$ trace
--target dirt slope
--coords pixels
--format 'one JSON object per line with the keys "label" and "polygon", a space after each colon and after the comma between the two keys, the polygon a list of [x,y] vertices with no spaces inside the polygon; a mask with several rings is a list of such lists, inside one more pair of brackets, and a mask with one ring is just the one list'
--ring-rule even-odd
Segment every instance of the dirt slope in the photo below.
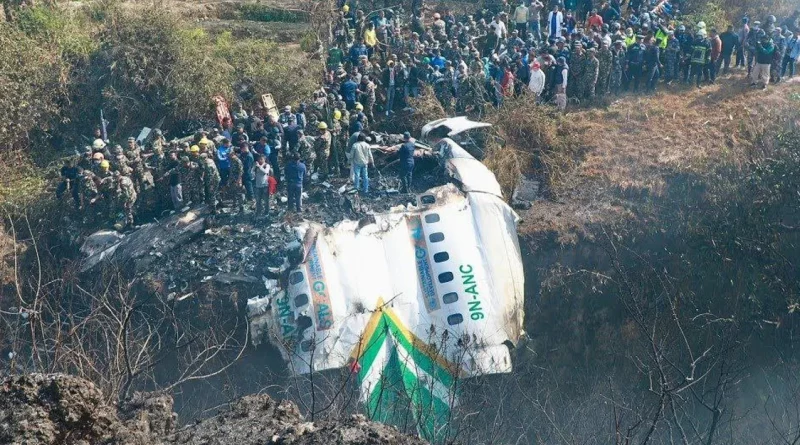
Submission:
{"label": "dirt slope", "polygon": [[363,416],[353,416],[338,422],[306,422],[295,405],[288,401],[277,402],[264,395],[247,396],[216,416],[175,431],[176,421],[171,398],[164,395],[138,394],[118,409],[105,401],[100,392],[91,382],[75,377],[56,374],[51,375],[35,374],[7,378],[0,385],[0,443],[25,445],[60,444],[90,445],[95,444],[153,445],[232,444],[240,445],[273,444],[412,445],[425,444],[421,439],[400,434],[395,428],[367,421]]}
{"label": "dirt slope", "polygon": [[750,89],[738,71],[733,77],[720,79],[718,84],[698,89],[681,86],[663,87],[662,91],[652,96],[626,95],[604,108],[581,110],[568,114],[587,134],[591,142],[585,159],[567,178],[555,201],[539,201],[524,216],[523,233],[532,234],[555,233],[561,242],[571,242],[584,235],[591,236],[587,226],[598,223],[609,223],[631,216],[635,208],[634,201],[663,194],[670,178],[682,173],[709,174],[716,165],[736,167],[745,162],[759,133],[783,126],[791,119],[795,119],[800,102],[800,82],[792,82],[770,87],[767,91]]}

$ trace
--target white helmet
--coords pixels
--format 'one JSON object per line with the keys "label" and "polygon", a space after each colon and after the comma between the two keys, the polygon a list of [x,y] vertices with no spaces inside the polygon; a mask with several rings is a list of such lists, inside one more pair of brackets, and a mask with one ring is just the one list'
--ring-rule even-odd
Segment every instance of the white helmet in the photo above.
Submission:
{"label": "white helmet", "polygon": [[698,29],[705,29],[706,27],[706,25],[704,21],[699,21],[696,26],[697,26]]}
{"label": "white helmet", "polygon": [[103,149],[106,145],[104,141],[102,139],[98,138],[93,141],[92,148],[95,150],[99,150]]}

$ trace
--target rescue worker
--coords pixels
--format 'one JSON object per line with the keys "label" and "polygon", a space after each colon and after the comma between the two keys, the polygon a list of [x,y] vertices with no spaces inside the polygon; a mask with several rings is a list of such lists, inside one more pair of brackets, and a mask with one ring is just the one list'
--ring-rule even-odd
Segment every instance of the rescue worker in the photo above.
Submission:
{"label": "rescue worker", "polygon": [[313,165],[316,159],[316,153],[314,150],[314,139],[310,136],[306,136],[304,130],[298,130],[298,139],[297,150],[289,153],[296,153],[301,160],[307,165]]}
{"label": "rescue worker", "polygon": [[699,32],[698,32],[693,40],[690,64],[691,62],[691,77],[696,79],[696,87],[701,89],[701,82],[706,71],[711,57],[711,46],[708,40]]}
{"label": "rescue worker", "polygon": [[243,179],[244,167],[242,162],[238,155],[234,150],[229,154],[230,166],[229,176],[227,186],[227,192],[233,199],[234,203],[240,214],[244,215],[243,194],[246,192],[243,184]]}
{"label": "rescue worker", "polygon": [[319,133],[314,142],[315,161],[314,170],[320,175],[320,179],[324,181],[327,177],[329,172],[329,159],[331,152],[331,134],[328,130],[327,123],[323,121],[317,124],[317,128]]}
{"label": "rescue worker", "polygon": [[[122,228],[134,226],[134,210],[137,199],[137,193],[135,189],[133,181],[128,175],[118,174],[116,178],[117,185],[116,190],[115,203],[118,207],[118,210],[124,214],[124,223],[119,230]],[[119,225],[115,225],[115,227],[120,227]]]}
{"label": "rescue worker", "polygon": [[219,172],[215,163],[205,152],[201,156],[203,164],[203,175],[204,199],[212,214],[217,215],[217,198],[221,180]]}

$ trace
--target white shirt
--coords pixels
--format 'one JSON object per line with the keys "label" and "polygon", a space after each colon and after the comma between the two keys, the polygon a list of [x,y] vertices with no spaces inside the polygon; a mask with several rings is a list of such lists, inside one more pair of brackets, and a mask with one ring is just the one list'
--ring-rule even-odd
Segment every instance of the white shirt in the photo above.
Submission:
{"label": "white shirt", "polygon": [[489,26],[497,37],[500,38],[507,34],[507,30],[504,22],[500,21],[501,22],[493,21]]}
{"label": "white shirt", "polygon": [[514,13],[514,17],[515,23],[522,24],[527,23],[529,15],[529,8],[523,5],[525,4],[521,4],[515,9]]}
{"label": "white shirt", "polygon": [[530,80],[528,86],[531,92],[538,96],[543,92],[545,85],[545,74],[543,70],[533,70],[532,68],[530,75]]}

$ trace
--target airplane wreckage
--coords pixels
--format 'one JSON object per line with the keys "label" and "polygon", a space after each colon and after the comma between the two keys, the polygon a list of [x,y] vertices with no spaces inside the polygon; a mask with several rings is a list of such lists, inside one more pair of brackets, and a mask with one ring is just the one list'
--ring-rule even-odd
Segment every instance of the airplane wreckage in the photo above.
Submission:
{"label": "airplane wreckage", "polygon": [[[396,407],[405,406],[411,410],[420,435],[429,440],[439,439],[458,401],[457,384],[461,379],[512,371],[510,350],[523,336],[524,275],[517,235],[518,216],[506,202],[494,174],[468,150],[481,157],[480,147],[470,136],[470,130],[491,126],[460,117],[437,120],[424,126],[417,147],[436,159],[450,179],[417,195],[414,202],[354,220],[338,220],[330,226],[306,220],[292,227],[283,227],[290,245],[284,250],[283,267],[269,269],[271,278],[264,278],[267,294],[247,300],[251,339],[256,344],[266,340],[277,346],[292,372],[301,375],[336,369],[348,368],[358,385],[361,402],[372,420],[399,425],[406,413]],[[189,241],[206,232],[203,207],[174,215],[158,223],[150,223],[126,235],[101,230],[84,242],[84,271],[111,260],[128,264],[130,270],[150,270],[162,254],[186,250]],[[230,281],[232,274],[222,271],[201,280]],[[237,240],[235,249],[247,250],[254,240]],[[178,284],[175,301],[189,298],[191,292],[181,296]],[[261,281],[250,273],[249,282]]]}
{"label": "airplane wreckage", "polygon": [[356,375],[361,400],[373,420],[395,424],[397,401],[409,402],[421,436],[435,441],[457,402],[456,382],[460,379],[512,371],[509,346],[516,345],[523,333],[524,276],[517,234],[518,217],[503,199],[500,187],[493,173],[452,138],[468,130],[488,126],[462,117],[435,121],[422,128],[423,139],[432,140],[433,151],[448,172],[452,182],[417,195],[415,205],[400,206],[360,221],[343,220],[329,228],[309,221],[296,226],[299,254],[283,266],[282,280],[268,281],[268,296],[248,300],[248,310],[254,342],[266,335],[279,349],[293,372],[302,374],[347,367]]}

